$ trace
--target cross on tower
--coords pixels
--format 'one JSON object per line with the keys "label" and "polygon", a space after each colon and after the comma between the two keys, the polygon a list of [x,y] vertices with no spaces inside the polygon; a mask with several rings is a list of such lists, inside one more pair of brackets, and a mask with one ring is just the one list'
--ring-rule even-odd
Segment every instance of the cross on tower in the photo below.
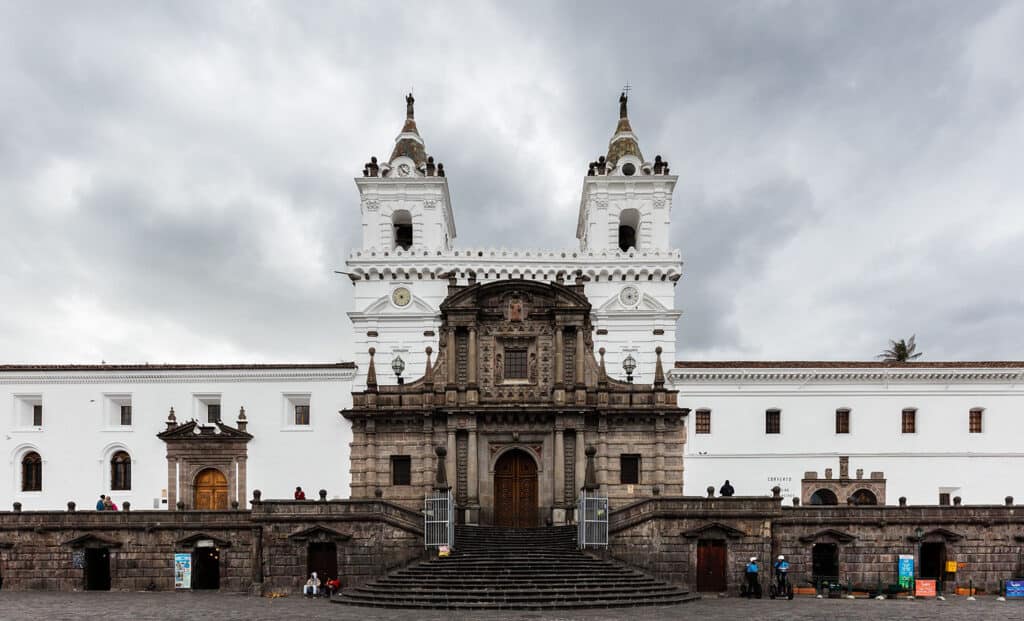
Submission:
{"label": "cross on tower", "polygon": [[631,88],[631,87],[628,80],[623,88],[623,92],[628,98]]}

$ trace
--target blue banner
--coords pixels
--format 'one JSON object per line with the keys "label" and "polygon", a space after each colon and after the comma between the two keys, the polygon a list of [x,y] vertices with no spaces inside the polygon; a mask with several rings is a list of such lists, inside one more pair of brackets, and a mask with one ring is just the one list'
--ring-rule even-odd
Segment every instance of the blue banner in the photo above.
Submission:
{"label": "blue banner", "polygon": [[1005,582],[1006,596],[1008,598],[1024,598],[1024,580],[1009,580]]}
{"label": "blue banner", "polygon": [[914,584],[914,556],[901,554],[898,563],[898,582],[901,587],[907,589],[911,589]]}

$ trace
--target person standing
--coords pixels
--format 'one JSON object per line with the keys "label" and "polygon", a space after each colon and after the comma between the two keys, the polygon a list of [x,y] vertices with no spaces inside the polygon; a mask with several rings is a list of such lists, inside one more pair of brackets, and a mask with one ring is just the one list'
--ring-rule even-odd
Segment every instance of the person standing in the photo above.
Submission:
{"label": "person standing", "polygon": [[719,491],[720,496],[725,497],[730,497],[734,495],[734,489],[731,485],[729,480],[725,480],[725,483],[721,487]]}
{"label": "person standing", "polygon": [[106,496],[103,494],[101,494],[96,504],[95,509],[98,511],[102,511],[106,509],[105,504],[105,500]]}
{"label": "person standing", "polygon": [[752,597],[761,598],[761,593],[759,579],[759,568],[757,562],[757,557],[751,557],[747,565],[746,564],[745,575],[747,588],[746,597]]}

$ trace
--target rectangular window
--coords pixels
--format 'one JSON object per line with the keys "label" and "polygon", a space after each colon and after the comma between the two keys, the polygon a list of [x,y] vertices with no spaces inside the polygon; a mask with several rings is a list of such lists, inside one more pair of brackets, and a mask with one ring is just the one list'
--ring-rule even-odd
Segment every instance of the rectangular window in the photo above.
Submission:
{"label": "rectangular window", "polygon": [[624,454],[620,456],[620,484],[640,484],[640,455],[632,454]]}
{"label": "rectangular window", "polygon": [[412,484],[411,479],[411,457],[406,455],[392,455],[391,460],[392,485],[399,486],[407,486]]}
{"label": "rectangular window", "polygon": [[765,422],[765,434],[781,434],[781,411],[777,409],[770,409],[766,411]]}
{"label": "rectangular window", "polygon": [[907,408],[902,411],[902,433],[907,434],[912,434],[916,433],[916,409],[911,408]]}
{"label": "rectangular window", "polygon": [[208,403],[207,406],[207,417],[208,423],[216,423],[221,421],[221,407],[219,403]]}
{"label": "rectangular window", "polygon": [[309,404],[303,405],[294,405],[294,425],[310,425],[310,413]]}
{"label": "rectangular window", "polygon": [[120,424],[123,426],[132,426],[132,405],[120,405]]}
{"label": "rectangular window", "polygon": [[43,412],[41,404],[34,404],[32,411],[32,425],[36,427],[42,427],[42,414]]}
{"label": "rectangular window", "polygon": [[696,411],[695,426],[695,432],[698,434],[711,434],[711,411],[706,409],[701,409]]}
{"label": "rectangular window", "polygon": [[969,414],[969,433],[982,433],[982,425],[983,409],[979,408],[973,408]]}
{"label": "rectangular window", "polygon": [[849,434],[850,413],[850,409],[837,409],[835,413],[835,434]]}
{"label": "rectangular window", "polygon": [[504,378],[509,379],[527,379],[527,351],[524,349],[504,349],[505,359]]}
{"label": "rectangular window", "polygon": [[950,505],[950,493],[939,493],[939,505],[946,506]]}

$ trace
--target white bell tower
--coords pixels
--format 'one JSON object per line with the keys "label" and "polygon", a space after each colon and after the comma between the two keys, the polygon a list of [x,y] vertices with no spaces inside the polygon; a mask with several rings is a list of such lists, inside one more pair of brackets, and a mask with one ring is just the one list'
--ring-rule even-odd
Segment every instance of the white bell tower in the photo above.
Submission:
{"label": "white bell tower", "polygon": [[654,367],[656,346],[663,347],[663,359],[674,360],[676,326],[680,313],[674,309],[674,289],[680,273],[680,253],[671,247],[670,235],[673,194],[678,177],[669,174],[668,164],[660,155],[646,162],[627,114],[627,96],[624,92],[619,99],[619,118],[606,154],[590,164],[583,184],[576,235],[583,255],[605,265],[585,288],[593,306],[596,347],[606,347],[609,372],[619,372],[622,361],[629,357],[636,361],[638,377],[650,382]]}

